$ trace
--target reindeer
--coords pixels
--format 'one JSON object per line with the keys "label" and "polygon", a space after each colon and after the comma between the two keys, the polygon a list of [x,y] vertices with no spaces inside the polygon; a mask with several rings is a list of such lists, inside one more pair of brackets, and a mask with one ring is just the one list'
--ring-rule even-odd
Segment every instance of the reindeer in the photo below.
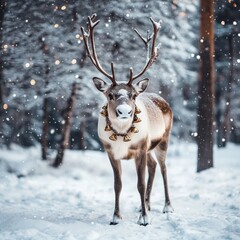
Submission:
{"label": "reindeer", "polygon": [[[146,89],[150,80],[146,78],[133,84],[133,81],[137,79],[146,72],[157,58],[156,38],[160,27],[159,23],[150,18],[153,26],[153,33],[145,38],[136,30],[135,30],[146,46],[148,50],[148,55],[146,64],[140,73],[133,75],[133,68],[130,68],[129,78],[128,82],[116,82],[113,63],[111,63],[111,74],[105,71],[98,60],[94,40],[94,29],[100,21],[95,21],[96,14],[93,14],[88,20],[88,32],[81,27],[84,42],[87,54],[95,67],[112,82],[109,84],[100,78],[94,77],[93,81],[96,88],[105,95],[107,101],[103,108],[99,117],[98,126],[98,135],[108,155],[114,174],[115,206],[112,222],[111,220],[110,225],[115,225],[119,223],[122,217],[120,211],[119,203],[122,186],[121,175],[121,160],[126,159],[135,159],[137,178],[137,187],[140,195],[141,205],[140,216],[137,224],[147,226],[149,222],[147,210],[150,210],[150,197],[157,163],[155,157],[160,166],[164,184],[165,196],[165,205],[162,213],[174,211],[171,206],[168,190],[167,177],[167,171],[165,161],[167,151],[173,116],[172,111],[167,102],[157,94],[151,93],[143,93]],[[145,175],[146,165],[148,169],[148,174],[147,189],[145,182]],[[152,41],[151,51],[149,51],[149,43]],[[92,51],[90,50],[89,39],[90,41]]]}

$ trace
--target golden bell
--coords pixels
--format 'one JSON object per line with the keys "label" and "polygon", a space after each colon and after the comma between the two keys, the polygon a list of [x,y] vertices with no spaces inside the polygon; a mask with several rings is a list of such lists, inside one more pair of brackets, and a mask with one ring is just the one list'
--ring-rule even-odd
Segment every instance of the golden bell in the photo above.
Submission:
{"label": "golden bell", "polygon": [[117,136],[114,132],[109,138],[110,140],[115,141],[117,140]]}
{"label": "golden bell", "polygon": [[135,110],[135,114],[140,114],[141,112],[141,111],[136,105]]}
{"label": "golden bell", "polygon": [[123,139],[124,143],[125,142],[131,141],[131,137],[130,139],[129,135],[126,134]]}
{"label": "golden bell", "polygon": [[138,133],[139,131],[136,127],[132,126],[134,127],[131,127],[130,132],[134,133]]}
{"label": "golden bell", "polygon": [[133,123],[136,123],[141,122],[141,119],[136,116],[138,115],[134,115]]}
{"label": "golden bell", "polygon": [[109,125],[106,125],[105,130],[106,131],[111,131],[111,129]]}
{"label": "golden bell", "polygon": [[102,110],[100,113],[102,116],[107,117],[108,115],[107,111],[106,110]]}

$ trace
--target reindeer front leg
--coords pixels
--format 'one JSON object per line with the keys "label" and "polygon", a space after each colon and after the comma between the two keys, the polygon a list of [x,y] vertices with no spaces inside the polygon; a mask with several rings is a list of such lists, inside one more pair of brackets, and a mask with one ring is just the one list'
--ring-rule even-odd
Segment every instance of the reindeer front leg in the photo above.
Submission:
{"label": "reindeer front leg", "polygon": [[146,191],[145,178],[146,163],[147,161],[146,153],[145,151],[141,151],[135,160],[136,164],[137,175],[138,179],[137,186],[140,196],[141,202],[141,212],[139,217],[138,224],[141,225],[145,226],[149,224],[146,207],[145,200]]}
{"label": "reindeer front leg", "polygon": [[115,199],[115,208],[112,221],[111,220],[110,225],[115,225],[119,223],[122,218],[120,212],[119,204],[120,194],[122,188],[121,173],[122,173],[121,168],[121,164],[120,160],[115,160],[112,155],[111,153],[108,153],[111,164],[113,169],[114,177],[114,181]]}

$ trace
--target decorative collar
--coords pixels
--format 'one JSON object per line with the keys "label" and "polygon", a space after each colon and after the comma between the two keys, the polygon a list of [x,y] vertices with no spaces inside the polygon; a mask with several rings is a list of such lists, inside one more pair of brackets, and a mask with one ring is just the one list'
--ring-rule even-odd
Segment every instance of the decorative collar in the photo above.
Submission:
{"label": "decorative collar", "polygon": [[100,112],[105,118],[106,116],[106,122],[105,131],[111,131],[113,132],[109,139],[113,141],[116,141],[118,136],[119,136],[123,137],[123,141],[126,142],[131,141],[131,139],[129,135],[131,133],[138,133],[139,131],[134,125],[134,123],[138,123],[141,122],[141,119],[136,115],[142,112],[141,111],[135,104],[135,111],[131,127],[125,132],[127,133],[118,133],[112,126],[112,124],[108,116],[107,105],[105,105],[101,108],[104,109]]}

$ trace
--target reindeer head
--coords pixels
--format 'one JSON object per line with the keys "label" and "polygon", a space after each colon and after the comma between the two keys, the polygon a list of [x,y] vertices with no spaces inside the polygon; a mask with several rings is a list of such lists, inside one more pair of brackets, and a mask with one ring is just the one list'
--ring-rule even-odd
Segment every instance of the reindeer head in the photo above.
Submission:
{"label": "reindeer head", "polygon": [[[147,34],[147,39],[143,38],[141,34],[136,30],[135,31],[143,41],[147,49],[147,60],[145,65],[142,71],[138,75],[133,75],[133,71],[132,67],[130,68],[129,81],[125,83],[121,82],[117,83],[115,79],[114,66],[111,62],[111,75],[104,70],[99,62],[96,51],[94,41],[94,29],[96,25],[100,22],[99,20],[94,22],[95,17],[96,19],[96,14],[94,14],[90,17],[87,18],[89,23],[87,32],[85,32],[83,26],[81,29],[87,53],[91,61],[96,68],[111,81],[111,85],[99,78],[95,77],[94,76],[93,81],[96,87],[99,91],[103,92],[107,99],[108,105],[107,107],[109,119],[127,120],[132,119],[136,111],[136,107],[135,102],[137,96],[144,91],[145,91],[150,81],[146,78],[142,80],[133,85],[133,81],[138,78],[146,72],[157,58],[157,52],[159,46],[155,47],[157,34],[160,28],[160,24],[156,22],[151,18],[150,19],[153,25],[154,31],[152,35]],[[153,38],[151,51],[149,54],[149,43]],[[92,50],[92,54],[89,47],[89,46],[89,37]]]}
{"label": "reindeer head", "polygon": [[117,118],[122,120],[132,118],[135,111],[135,101],[137,96],[147,88],[149,80],[147,79],[142,80],[138,82],[139,83],[133,85],[129,85],[125,83],[118,83],[114,85],[112,83],[111,85],[100,79],[95,77],[93,81],[96,87],[99,91],[103,92],[107,99],[108,103],[108,113],[110,118],[112,119],[117,117]]}

